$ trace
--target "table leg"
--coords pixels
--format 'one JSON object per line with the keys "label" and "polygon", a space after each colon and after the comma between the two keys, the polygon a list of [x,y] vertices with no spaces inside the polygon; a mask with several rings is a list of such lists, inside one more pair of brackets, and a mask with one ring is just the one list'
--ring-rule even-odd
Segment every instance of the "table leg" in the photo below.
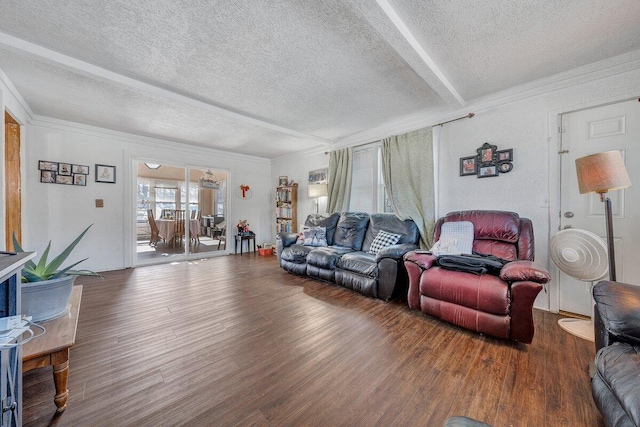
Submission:
{"label": "table leg", "polygon": [[56,393],[54,400],[58,413],[63,412],[66,408],[68,393],[67,385],[69,369],[69,349],[64,349],[52,355],[53,374]]}

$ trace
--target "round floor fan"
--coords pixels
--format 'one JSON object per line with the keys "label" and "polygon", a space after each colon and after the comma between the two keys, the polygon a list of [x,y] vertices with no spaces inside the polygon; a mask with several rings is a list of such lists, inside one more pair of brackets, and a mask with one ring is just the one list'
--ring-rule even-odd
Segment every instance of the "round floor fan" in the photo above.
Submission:
{"label": "round floor fan", "polygon": [[[608,254],[605,241],[597,235],[587,230],[570,228],[560,231],[552,237],[549,246],[550,256],[552,260],[562,272],[579,280],[587,282],[593,282],[603,278],[608,273]],[[566,331],[587,340],[594,341],[593,321],[571,318],[565,318],[558,321],[559,326]]]}

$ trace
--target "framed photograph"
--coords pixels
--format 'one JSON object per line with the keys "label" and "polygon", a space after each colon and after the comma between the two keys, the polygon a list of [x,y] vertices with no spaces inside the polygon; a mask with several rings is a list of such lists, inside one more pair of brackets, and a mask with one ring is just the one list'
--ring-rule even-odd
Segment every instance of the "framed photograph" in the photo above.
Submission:
{"label": "framed photograph", "polygon": [[475,175],[477,174],[476,165],[476,156],[471,156],[465,157],[460,158],[460,176]]}
{"label": "framed photograph", "polygon": [[95,164],[95,181],[103,183],[116,183],[116,167],[108,165]]}
{"label": "framed photograph", "polygon": [[41,173],[40,182],[45,183],[56,183],[56,173],[52,171],[48,170],[41,170]]}
{"label": "framed photograph", "polygon": [[481,149],[481,161],[484,162],[491,162],[493,158],[493,149],[491,148],[485,148]]}
{"label": "framed photograph", "polygon": [[78,173],[73,175],[73,184],[75,185],[82,186],[86,186],[86,175],[84,174]]}
{"label": "framed photograph", "polygon": [[72,174],[72,165],[68,163],[59,163],[58,168],[58,175],[69,176],[73,175]]}
{"label": "framed photograph", "polygon": [[491,177],[499,176],[498,175],[497,167],[495,166],[488,166],[484,167],[480,167],[479,173],[478,174],[478,178]]}
{"label": "framed photograph", "polygon": [[63,175],[57,174],[56,179],[56,183],[58,184],[73,185],[73,177],[69,175]]}
{"label": "framed photograph", "polygon": [[288,176],[279,176],[278,181],[278,186],[287,186],[288,184]]}
{"label": "framed photograph", "polygon": [[327,180],[328,176],[328,168],[323,169],[311,171],[309,173],[309,184],[325,184],[329,182]]}
{"label": "framed photograph", "polygon": [[79,174],[88,175],[89,173],[89,166],[72,164],[72,173],[75,174]]}
{"label": "framed photograph", "polygon": [[509,162],[513,161],[513,149],[507,149],[505,150],[501,150],[496,152],[498,162],[502,162],[509,161]]}
{"label": "framed photograph", "polygon": [[57,172],[58,168],[58,164],[57,162],[43,161],[39,161],[39,165],[38,170],[43,170]]}

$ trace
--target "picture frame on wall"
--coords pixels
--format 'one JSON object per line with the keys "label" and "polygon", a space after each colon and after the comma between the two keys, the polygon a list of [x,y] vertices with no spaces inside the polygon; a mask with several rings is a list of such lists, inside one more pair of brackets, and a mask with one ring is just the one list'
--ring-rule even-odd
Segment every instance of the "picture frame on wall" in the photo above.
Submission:
{"label": "picture frame on wall", "polygon": [[116,167],[111,165],[95,164],[95,182],[106,183],[116,183]]}
{"label": "picture frame on wall", "polygon": [[478,175],[478,178],[493,177],[499,176],[498,175],[497,167],[494,165],[495,166],[490,166],[480,167]]}
{"label": "picture frame on wall", "polygon": [[72,165],[69,163],[59,163],[58,166],[58,176],[71,176],[72,174]]}
{"label": "picture frame on wall", "polygon": [[70,175],[65,175],[57,174],[56,179],[56,183],[59,184],[69,185],[73,185],[73,177]]}
{"label": "picture frame on wall", "polygon": [[476,162],[477,158],[476,156],[469,156],[460,158],[460,176],[472,175],[476,175],[477,171],[477,166]]}
{"label": "picture frame on wall", "polygon": [[41,170],[40,177],[40,182],[43,183],[56,183],[56,172],[46,169],[45,170]]}
{"label": "picture frame on wall", "polygon": [[287,186],[288,184],[288,176],[279,176],[278,181],[278,186]]}
{"label": "picture frame on wall", "polygon": [[507,149],[505,150],[500,150],[496,152],[498,162],[504,162],[509,161],[509,162],[513,161],[513,149]]}
{"label": "picture frame on wall", "polygon": [[325,184],[329,181],[327,180],[328,174],[328,168],[324,168],[324,169],[315,170],[309,172],[309,184]]}
{"label": "picture frame on wall", "polygon": [[40,160],[38,164],[39,166],[39,170],[44,171],[49,171],[56,172],[57,174],[58,167],[58,163],[56,162],[44,161]]}
{"label": "picture frame on wall", "polygon": [[75,185],[82,186],[86,186],[86,175],[84,174],[78,173],[73,175],[73,184]]}
{"label": "picture frame on wall", "polygon": [[89,173],[89,167],[90,166],[73,164],[72,167],[72,173],[75,174],[79,174],[88,175]]}

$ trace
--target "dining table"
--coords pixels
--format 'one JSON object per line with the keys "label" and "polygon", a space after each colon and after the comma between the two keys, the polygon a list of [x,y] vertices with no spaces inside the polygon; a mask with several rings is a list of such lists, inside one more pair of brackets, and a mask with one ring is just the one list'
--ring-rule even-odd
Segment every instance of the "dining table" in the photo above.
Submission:
{"label": "dining table", "polygon": [[[170,219],[156,219],[155,221],[158,228],[158,234],[160,238],[167,242],[171,241],[174,237],[175,233],[175,226],[176,220]],[[190,238],[194,238],[200,234],[200,225],[198,219],[189,219],[189,232]]]}

